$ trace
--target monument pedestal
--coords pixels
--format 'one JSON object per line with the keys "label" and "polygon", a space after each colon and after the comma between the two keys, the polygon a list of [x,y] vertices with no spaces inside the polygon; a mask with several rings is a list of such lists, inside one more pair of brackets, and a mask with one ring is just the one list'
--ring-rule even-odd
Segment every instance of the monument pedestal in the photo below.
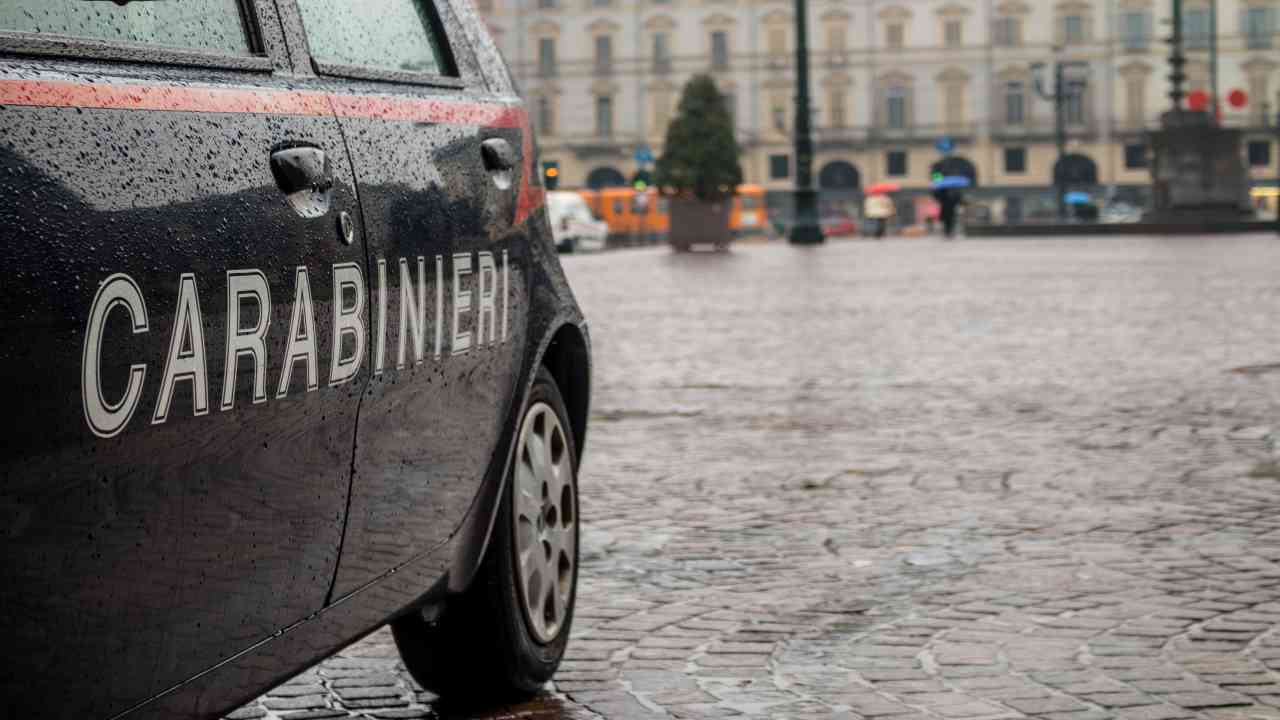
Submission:
{"label": "monument pedestal", "polygon": [[1142,220],[1159,223],[1237,221],[1253,217],[1249,201],[1249,180],[1241,149],[1241,131],[1218,126],[1206,111],[1174,110],[1161,115],[1161,129],[1150,134],[1154,205]]}

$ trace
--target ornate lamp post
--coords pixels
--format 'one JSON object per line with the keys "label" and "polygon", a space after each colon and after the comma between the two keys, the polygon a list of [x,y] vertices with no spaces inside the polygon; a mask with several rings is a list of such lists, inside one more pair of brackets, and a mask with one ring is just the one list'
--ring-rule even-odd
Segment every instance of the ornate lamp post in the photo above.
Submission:
{"label": "ornate lamp post", "polygon": [[1083,94],[1086,82],[1082,79],[1067,80],[1066,71],[1073,68],[1088,68],[1088,63],[1079,61],[1065,61],[1056,60],[1054,64],[1053,92],[1046,91],[1041,74],[1046,64],[1038,62],[1031,65],[1036,93],[1044,99],[1054,103],[1055,135],[1057,158],[1054,167],[1054,182],[1058,222],[1064,221],[1066,217],[1065,195],[1067,191],[1065,172],[1062,162],[1066,154],[1066,104],[1071,97]]}
{"label": "ornate lamp post", "polygon": [[794,244],[821,244],[824,240],[817,213],[817,196],[812,184],[813,145],[811,126],[807,39],[807,0],[794,0],[796,29],[796,71],[797,93],[794,148],[796,157],[795,216],[788,240]]}

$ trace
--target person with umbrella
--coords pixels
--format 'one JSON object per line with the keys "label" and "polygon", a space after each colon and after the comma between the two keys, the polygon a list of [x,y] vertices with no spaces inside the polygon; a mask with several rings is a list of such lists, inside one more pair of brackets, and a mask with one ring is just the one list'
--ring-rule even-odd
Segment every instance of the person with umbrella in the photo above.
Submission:
{"label": "person with umbrella", "polygon": [[885,236],[889,220],[896,214],[896,208],[888,193],[899,190],[900,186],[895,183],[882,182],[871,185],[866,188],[866,197],[864,201],[864,217],[873,223],[873,236],[879,239]]}
{"label": "person with umbrella", "polygon": [[936,173],[931,183],[933,196],[939,207],[939,216],[943,227],[944,237],[950,239],[954,233],[959,207],[963,201],[961,189],[970,186],[970,180],[964,176],[943,176]]}

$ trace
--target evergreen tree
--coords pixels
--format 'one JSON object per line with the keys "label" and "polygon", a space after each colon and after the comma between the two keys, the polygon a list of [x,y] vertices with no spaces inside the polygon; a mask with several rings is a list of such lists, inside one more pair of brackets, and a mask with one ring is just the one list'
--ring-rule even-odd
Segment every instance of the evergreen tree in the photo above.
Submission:
{"label": "evergreen tree", "polygon": [[743,178],[739,159],[740,151],[736,141],[731,115],[723,96],[708,75],[697,75],[690,79],[683,90],[676,117],[668,128],[663,152],[656,164],[656,183],[666,193],[691,194],[704,201],[714,201],[733,194]]}

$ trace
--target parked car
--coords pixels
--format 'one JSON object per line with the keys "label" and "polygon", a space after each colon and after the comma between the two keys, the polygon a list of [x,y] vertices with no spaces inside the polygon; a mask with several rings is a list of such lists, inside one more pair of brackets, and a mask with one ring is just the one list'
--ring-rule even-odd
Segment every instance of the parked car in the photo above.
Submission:
{"label": "parked car", "polygon": [[0,7],[0,233],[8,239],[0,314],[0,370],[12,403],[0,458],[0,628],[11,660],[0,675],[0,716],[36,718],[214,718],[390,621],[404,662],[423,686],[444,696],[534,691],[553,675],[569,641],[578,569],[578,464],[585,438],[591,367],[587,327],[559,264],[545,211],[528,117],[484,24],[467,0],[380,0],[376,17],[362,4],[316,0],[196,0],[114,3],[67,0],[9,0]]}
{"label": "parked car", "polygon": [[597,251],[605,249],[609,230],[608,225],[594,215],[583,197],[576,192],[552,191],[546,194],[547,212],[557,249],[562,252]]}
{"label": "parked car", "polygon": [[858,226],[855,220],[847,214],[839,213],[828,213],[821,217],[821,225],[824,235],[828,237],[834,237],[853,236],[858,233]]}

